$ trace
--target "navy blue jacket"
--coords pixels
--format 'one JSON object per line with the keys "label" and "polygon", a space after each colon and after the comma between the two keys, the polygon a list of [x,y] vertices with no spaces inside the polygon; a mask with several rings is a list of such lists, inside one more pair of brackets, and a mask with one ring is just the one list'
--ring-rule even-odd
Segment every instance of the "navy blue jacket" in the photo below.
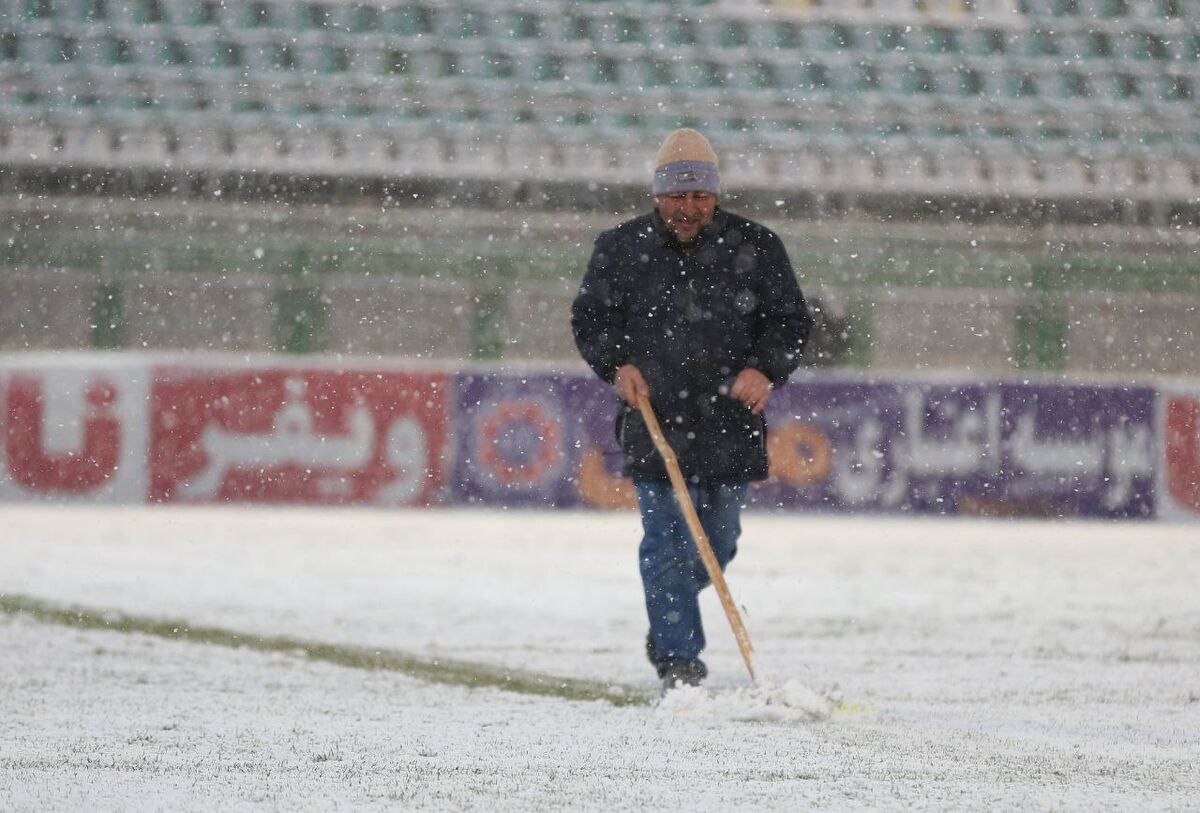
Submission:
{"label": "navy blue jacket", "polygon": [[[746,367],[762,371],[778,388],[798,366],[812,321],[780,237],[764,226],[717,208],[713,221],[700,232],[692,252],[686,252],[656,211],[625,222],[599,235],[572,310],[572,327],[579,352],[599,377],[612,384],[617,369],[626,363],[638,367],[648,384],[652,404],[686,478],[722,482],[757,480],[767,477],[766,422],[727,394],[735,378]],[[639,413],[623,403],[616,422],[628,476],[663,477],[667,475]]]}

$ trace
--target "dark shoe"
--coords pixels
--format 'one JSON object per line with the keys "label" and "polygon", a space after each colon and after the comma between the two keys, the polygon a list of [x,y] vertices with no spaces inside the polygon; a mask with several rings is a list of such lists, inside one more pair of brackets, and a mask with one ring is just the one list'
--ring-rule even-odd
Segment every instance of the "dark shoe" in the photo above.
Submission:
{"label": "dark shoe", "polygon": [[673,689],[683,686],[699,686],[707,676],[707,670],[704,664],[699,661],[690,662],[681,661],[670,664],[660,670],[660,676],[662,680],[662,690],[664,694]]}

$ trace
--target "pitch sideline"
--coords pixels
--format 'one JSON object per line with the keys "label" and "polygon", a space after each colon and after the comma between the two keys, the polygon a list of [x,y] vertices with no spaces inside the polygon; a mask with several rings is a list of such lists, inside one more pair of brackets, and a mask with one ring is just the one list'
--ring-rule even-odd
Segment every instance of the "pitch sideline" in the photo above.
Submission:
{"label": "pitch sideline", "polygon": [[616,706],[650,705],[654,699],[650,694],[628,686],[525,671],[467,661],[420,657],[399,651],[352,645],[311,641],[285,636],[255,635],[215,626],[196,625],[180,620],[133,615],[118,611],[61,604],[21,594],[1,594],[0,611],[8,615],[23,615],[44,623],[84,629],[147,635],[170,640],[293,655],[355,669],[396,672],[427,682],[474,688],[493,688],[516,693],[577,701],[604,701]]}

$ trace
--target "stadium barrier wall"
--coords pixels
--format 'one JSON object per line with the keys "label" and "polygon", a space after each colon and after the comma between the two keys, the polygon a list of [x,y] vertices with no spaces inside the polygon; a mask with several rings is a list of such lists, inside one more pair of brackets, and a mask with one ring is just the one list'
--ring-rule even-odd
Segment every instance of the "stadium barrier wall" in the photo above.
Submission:
{"label": "stadium barrier wall", "polygon": [[[321,359],[78,354],[0,356],[0,501],[48,500],[69,503],[294,503],[310,505],[461,506],[633,509],[632,488],[619,474],[621,459],[612,428],[618,400],[609,388],[582,369],[441,366]],[[762,510],[1200,520],[1200,382],[1180,379],[1117,383],[1058,378],[986,379],[954,373],[913,377],[821,373],[804,373],[776,392],[768,407],[771,478],[750,490],[750,507]]]}

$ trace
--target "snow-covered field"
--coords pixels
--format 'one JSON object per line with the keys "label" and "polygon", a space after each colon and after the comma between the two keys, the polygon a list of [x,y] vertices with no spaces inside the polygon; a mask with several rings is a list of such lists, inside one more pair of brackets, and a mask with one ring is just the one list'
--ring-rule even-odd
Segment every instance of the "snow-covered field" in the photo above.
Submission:
{"label": "snow-covered field", "polygon": [[741,555],[727,574],[764,666],[778,682],[800,681],[843,702],[830,719],[816,722],[780,717],[745,692],[747,677],[715,596],[707,596],[710,693],[663,705],[636,702],[656,689],[640,650],[645,628],[636,566],[637,520],[634,514],[19,507],[0,507],[0,809],[89,809],[689,809],[1200,809],[1200,529],[1187,525],[830,518],[748,514]]}

